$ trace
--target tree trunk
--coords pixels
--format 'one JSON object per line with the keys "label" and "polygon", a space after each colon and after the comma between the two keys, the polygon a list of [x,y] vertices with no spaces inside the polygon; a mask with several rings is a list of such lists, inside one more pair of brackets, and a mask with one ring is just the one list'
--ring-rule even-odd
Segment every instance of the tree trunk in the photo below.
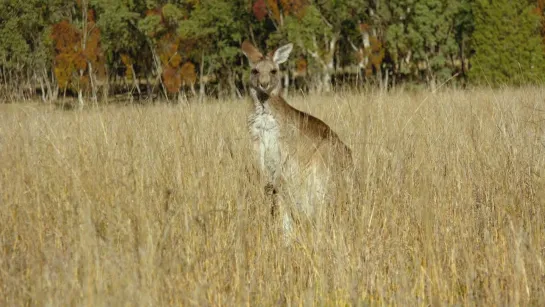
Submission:
{"label": "tree trunk", "polygon": [[228,79],[229,85],[231,89],[231,96],[233,100],[238,99],[239,99],[242,97],[236,85],[234,72],[233,71],[231,68],[229,72]]}
{"label": "tree trunk", "polygon": [[323,74],[322,78],[323,86],[323,91],[327,93],[331,92],[332,88],[332,82],[331,84],[332,79],[331,75],[334,71],[334,66],[333,57],[331,57],[331,58],[327,64],[323,66]]}
{"label": "tree trunk", "polygon": [[139,86],[139,82],[138,82],[136,74],[134,70],[134,65],[132,64],[131,63],[130,67],[132,74],[133,81],[133,85],[136,89],[138,93],[139,97],[140,99],[141,97],[141,90]]}
{"label": "tree trunk", "polygon": [[51,102],[53,93],[52,92],[51,82],[49,81],[49,77],[48,77],[46,68],[45,67],[42,69],[41,76],[41,81],[42,79],[44,83],[44,87],[43,91],[45,91],[45,98],[46,102]]}
{"label": "tree trunk", "polygon": [[83,95],[82,90],[80,85],[80,88],[78,90],[78,99],[79,109],[83,109],[83,108],[85,104],[83,99]]}
{"label": "tree trunk", "polygon": [[150,81],[149,76],[146,72],[146,89],[148,97],[148,99],[153,100],[153,88]]}
{"label": "tree trunk", "polygon": [[286,97],[288,96],[289,88],[289,80],[290,82],[289,75],[289,70],[286,70],[285,74],[284,75],[284,86],[283,84],[284,90],[284,97]]}
{"label": "tree trunk", "polygon": [[44,81],[42,77],[37,77],[37,75],[35,72],[35,77],[38,81],[40,85],[41,95],[42,102],[46,103],[47,101],[47,95],[45,85],[44,86]]}
{"label": "tree trunk", "polygon": [[389,78],[389,74],[388,70],[386,70],[384,78],[384,81],[380,82],[382,83],[381,86],[381,91],[386,92],[388,88]]}
{"label": "tree trunk", "polygon": [[104,81],[105,81],[102,87],[102,101],[106,103],[108,103],[109,97],[109,93],[110,81],[108,67],[109,66],[105,65],[105,76]]}
{"label": "tree trunk", "polygon": [[178,95],[178,99],[177,99],[179,104],[183,104],[187,103],[187,97],[184,90],[182,89],[181,88],[178,92],[177,97]]}
{"label": "tree trunk", "polygon": [[199,102],[203,103],[205,96],[205,91],[204,72],[204,67],[205,63],[204,52],[202,52],[201,55],[200,75],[199,82],[199,87],[200,85],[199,92]]}
{"label": "tree trunk", "polygon": [[326,49],[325,55],[321,56],[318,52],[320,49],[317,43],[316,38],[314,38],[314,50],[308,52],[317,62],[321,64],[322,68],[322,80],[320,81],[321,85],[320,87],[323,92],[331,92],[331,75],[334,71],[334,59],[337,42],[339,34],[335,33],[331,37],[330,39],[325,41]]}
{"label": "tree trunk", "polygon": [[428,85],[433,93],[437,92],[436,91],[436,77],[431,67],[430,62],[427,55],[426,56],[426,62],[425,60],[426,66],[426,80]]}
{"label": "tree trunk", "polygon": [[96,85],[96,81],[94,77],[92,63],[89,61],[87,61],[88,65],[88,67],[89,81],[91,86],[92,102],[96,105],[98,101],[97,96]]}
{"label": "tree trunk", "polygon": [[48,74],[46,69],[44,67],[44,77],[47,81],[48,88],[50,95],[49,100],[50,102],[55,101],[58,99],[59,93],[59,85],[56,79],[55,78],[54,69],[52,66],[51,77],[51,82],[49,82],[49,78]]}
{"label": "tree trunk", "polygon": [[158,80],[160,84],[166,99],[168,100],[168,93],[162,79],[162,68],[160,60],[151,41],[149,39],[148,41],[154,62],[155,70],[157,75],[156,80]]}
{"label": "tree trunk", "polygon": [[384,81],[383,75],[382,73],[382,69],[378,69],[377,71],[376,80],[378,80],[379,86],[379,88],[381,92],[383,91],[385,86]]}
{"label": "tree trunk", "polygon": [[[88,32],[87,23],[88,4],[87,0],[82,0],[81,2],[82,20],[83,24],[82,29],[82,33],[83,35],[81,43],[82,45],[82,50],[84,51],[86,50],[87,36],[87,30]],[[80,68],[80,80],[78,83],[78,100],[80,107],[81,108],[82,108],[84,104],[83,97],[81,81],[84,75],[84,70]],[[91,74],[91,67],[88,67],[89,71],[90,76]],[[87,61],[88,66],[89,65],[89,61]],[[91,79],[90,82],[92,83]]]}
{"label": "tree trunk", "polygon": [[467,81],[467,73],[465,63],[465,41],[463,36],[462,38],[459,49],[461,63],[461,67],[462,75],[465,81]]}
{"label": "tree trunk", "polygon": [[428,78],[428,84],[432,93],[435,93],[437,89],[436,79],[434,75],[433,74],[429,74]]}
{"label": "tree trunk", "polygon": [[4,84],[1,88],[3,90],[0,90],[0,95],[4,96],[5,94],[7,97],[8,86],[6,77],[5,73],[5,69],[3,65],[0,67],[0,68],[2,76],[2,80]]}
{"label": "tree trunk", "polygon": [[193,97],[196,97],[197,96],[195,88],[195,84],[193,81],[190,85],[190,89]]}

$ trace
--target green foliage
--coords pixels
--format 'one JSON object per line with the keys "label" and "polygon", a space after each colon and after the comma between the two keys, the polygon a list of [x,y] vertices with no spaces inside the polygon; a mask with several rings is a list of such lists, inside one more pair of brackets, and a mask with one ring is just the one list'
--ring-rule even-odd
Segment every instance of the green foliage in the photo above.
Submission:
{"label": "green foliage", "polygon": [[102,33],[102,45],[107,52],[119,52],[136,51],[141,47],[142,43],[141,36],[133,25],[137,24],[140,18],[140,13],[134,10],[140,8],[135,6],[134,1],[130,0],[95,0],[94,3],[97,9],[99,18],[97,23]]}
{"label": "green foliage", "polygon": [[33,65],[38,63],[42,66],[47,63],[47,59],[51,54],[47,51],[50,41],[46,39],[46,33],[48,29],[48,6],[39,0],[10,0],[0,2],[0,63],[3,63],[4,67],[21,67],[25,65]]}
{"label": "green foliage", "polygon": [[170,3],[162,7],[162,14],[166,24],[169,26],[175,26],[180,20],[184,19],[184,12],[179,8],[175,5]]}
{"label": "green foliage", "polygon": [[[365,2],[352,0],[336,0],[334,1],[328,1],[314,2],[304,8],[303,12],[297,15],[293,15],[285,17],[285,35],[289,41],[293,42],[302,50],[306,53],[312,55],[309,59],[309,63],[311,67],[321,66],[321,70],[331,70],[333,62],[333,58],[338,49],[339,43],[343,39],[343,35],[348,36],[356,30],[357,26],[365,17],[366,6]],[[347,50],[341,50],[342,55]]]}
{"label": "green foliage", "polygon": [[533,12],[534,6],[519,1],[501,0],[490,1],[486,0],[476,0],[473,9],[475,28],[472,43],[476,53],[472,60],[472,69],[470,75],[472,81],[491,85],[536,83],[543,80],[545,64],[542,42],[539,33],[539,16]]}
{"label": "green foliage", "polygon": [[424,70],[428,82],[438,80],[444,80],[451,76],[454,68],[447,60],[458,52],[458,45],[453,27],[455,26],[455,18],[459,13],[462,7],[460,1],[440,0],[423,0],[413,1],[400,0],[391,2],[389,15],[392,19],[392,25],[387,29],[386,39],[389,52],[399,73],[407,75],[417,75]]}
{"label": "green foliage", "polygon": [[182,39],[188,39],[198,41],[199,48],[198,52],[195,56],[196,60],[200,61],[200,52],[204,53],[207,64],[214,70],[233,62],[236,57],[240,56],[239,48],[244,36],[246,37],[247,22],[249,15],[247,12],[241,14],[245,1],[221,0],[203,0],[196,5],[189,18],[181,22],[178,29],[178,33]]}
{"label": "green foliage", "polygon": [[312,6],[315,7],[321,16],[324,23],[335,29],[341,29],[345,21],[351,20],[358,21],[362,21],[366,14],[367,6],[368,1],[354,0],[332,0],[328,1],[315,1]]}
{"label": "green foliage", "polygon": [[323,20],[318,9],[314,6],[309,6],[306,10],[304,16],[300,19],[293,16],[288,16],[286,19],[286,32],[288,40],[293,42],[305,50],[310,50],[320,52],[323,50],[317,45],[322,41],[317,39],[317,37],[328,36],[333,35],[333,29],[324,25]]}
{"label": "green foliage", "polygon": [[146,36],[151,38],[156,37],[163,33],[166,29],[161,21],[161,16],[157,14],[153,14],[151,15],[145,16],[144,18],[139,20],[138,25],[139,30],[146,35]]}

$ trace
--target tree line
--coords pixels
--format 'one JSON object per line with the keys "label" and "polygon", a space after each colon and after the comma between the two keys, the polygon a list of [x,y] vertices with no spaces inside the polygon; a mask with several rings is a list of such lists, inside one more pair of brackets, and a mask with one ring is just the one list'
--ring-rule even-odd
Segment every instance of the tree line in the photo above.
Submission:
{"label": "tree line", "polygon": [[245,94],[248,69],[240,50],[241,42],[246,39],[267,50],[288,42],[296,46],[286,67],[284,82],[286,89],[327,92],[336,88],[374,86],[384,88],[405,84],[421,84],[434,88],[445,82],[493,86],[537,83],[543,80],[545,69],[545,0],[221,0],[4,0],[0,4],[0,99],[6,102],[40,98],[45,102],[73,96],[81,103],[104,101],[115,98],[184,100],[193,97],[202,99],[208,95],[237,97]]}

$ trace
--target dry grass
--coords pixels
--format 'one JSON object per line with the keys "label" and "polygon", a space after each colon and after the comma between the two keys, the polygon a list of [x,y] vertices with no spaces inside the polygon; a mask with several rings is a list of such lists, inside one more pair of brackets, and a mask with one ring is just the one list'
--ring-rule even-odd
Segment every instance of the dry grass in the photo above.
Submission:
{"label": "dry grass", "polygon": [[265,204],[262,189],[252,172],[252,160],[245,124],[245,103],[231,102],[187,106],[109,107],[69,112],[36,105],[0,105],[0,305],[102,306],[141,305],[295,305],[454,305],[545,305],[545,105],[543,88],[464,91],[446,90],[439,93],[339,94],[329,99],[316,96],[296,99],[296,105],[326,120],[353,149],[359,170],[359,186],[350,196],[349,213],[318,221],[312,232],[301,232],[300,240],[286,248]]}

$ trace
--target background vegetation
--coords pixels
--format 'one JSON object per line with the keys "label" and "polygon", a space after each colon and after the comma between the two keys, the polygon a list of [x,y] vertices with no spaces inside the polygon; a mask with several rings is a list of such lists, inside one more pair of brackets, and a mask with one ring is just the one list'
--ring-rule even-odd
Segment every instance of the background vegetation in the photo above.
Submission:
{"label": "background vegetation", "polygon": [[287,68],[286,83],[290,89],[328,91],[335,87],[385,87],[403,84],[424,84],[433,88],[454,76],[452,83],[464,85],[469,82],[494,86],[508,84],[522,85],[542,81],[545,67],[543,40],[545,32],[543,15],[545,4],[544,0],[330,0],[87,0],[4,0],[0,4],[0,100],[15,101],[40,98],[44,101],[55,101],[60,96],[77,97],[80,103],[106,101],[109,97],[123,95],[125,99],[157,98],[175,100],[207,96],[235,97],[244,95],[246,64],[238,49],[242,41],[248,38],[263,49],[271,49],[289,41],[296,46]]}
{"label": "background vegetation", "polygon": [[295,105],[327,121],[352,149],[360,172],[358,186],[318,217],[310,230],[302,223],[297,226],[298,240],[286,248],[263,194],[263,186],[255,175],[246,128],[246,105],[231,100],[204,104],[168,104],[94,107],[82,112],[66,112],[47,104],[0,104],[0,305],[105,306],[314,305],[337,306],[400,305],[404,306],[479,305],[545,306],[545,154],[545,105],[543,88],[490,90],[440,90],[436,92],[379,91],[360,94],[312,95],[289,100]]}

